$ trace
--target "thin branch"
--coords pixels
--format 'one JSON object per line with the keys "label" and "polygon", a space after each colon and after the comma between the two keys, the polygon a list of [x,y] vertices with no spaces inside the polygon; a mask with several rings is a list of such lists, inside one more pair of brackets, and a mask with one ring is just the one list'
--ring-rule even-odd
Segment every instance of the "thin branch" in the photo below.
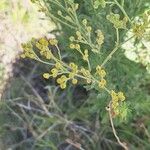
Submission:
{"label": "thin branch", "polygon": [[117,140],[117,141],[121,147],[122,146],[125,150],[129,150],[126,143],[120,141],[120,138],[119,138],[115,129],[112,117],[111,110],[111,101],[106,109],[108,111],[109,115],[109,117],[112,129],[114,135]]}

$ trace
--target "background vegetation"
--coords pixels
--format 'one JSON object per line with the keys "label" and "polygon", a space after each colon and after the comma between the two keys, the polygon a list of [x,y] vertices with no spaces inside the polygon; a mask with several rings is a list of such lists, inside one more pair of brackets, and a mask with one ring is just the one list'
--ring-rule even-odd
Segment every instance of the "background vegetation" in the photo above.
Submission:
{"label": "background vegetation", "polygon": [[[61,90],[57,85],[53,79],[44,80],[42,76],[43,72],[49,70],[49,67],[34,61],[26,60],[19,60],[15,65],[14,70],[14,75],[9,84],[9,86],[3,94],[0,107],[0,149],[26,150],[30,149],[37,150],[72,150],[76,149],[95,150],[111,150],[122,149],[116,141],[111,128],[107,111],[105,109],[109,101],[109,98],[105,91],[97,91],[96,88],[91,89],[82,82],[75,86],[69,84],[65,90]],[[150,79],[150,75],[145,66],[140,61],[136,62],[129,60],[124,53],[125,52],[124,48],[119,48],[119,49],[105,66],[108,73],[107,80],[109,82],[109,86],[115,89],[124,91],[127,98],[126,104],[127,116],[125,113],[125,118],[115,118],[114,122],[118,135],[122,141],[126,142],[130,150],[150,150]],[[113,5],[104,9],[100,6],[95,10],[91,4],[91,0],[78,0],[80,7],[78,13],[79,21],[86,17],[93,29],[101,28],[105,36],[105,44],[102,48],[100,55],[96,55],[90,54],[90,60],[92,63],[92,68],[95,68],[97,64],[102,63],[104,59],[112,50],[116,39],[114,30],[110,23],[106,18],[106,15],[110,13],[111,9],[114,13],[118,13],[123,17],[122,11]],[[79,64],[83,64],[83,60],[79,59],[78,53],[69,49],[69,37],[75,33],[75,31],[57,20],[54,16],[59,17],[57,13],[61,8],[52,1],[50,0],[42,0],[50,12],[47,15],[49,20],[54,21],[57,27],[51,33],[55,35],[59,41],[59,47],[61,48],[63,57],[67,60],[73,60]],[[150,8],[150,4],[149,0],[132,0],[120,1],[119,2],[124,4],[124,8],[132,20],[143,13]],[[127,31],[122,29],[120,36],[122,42],[125,40]]]}

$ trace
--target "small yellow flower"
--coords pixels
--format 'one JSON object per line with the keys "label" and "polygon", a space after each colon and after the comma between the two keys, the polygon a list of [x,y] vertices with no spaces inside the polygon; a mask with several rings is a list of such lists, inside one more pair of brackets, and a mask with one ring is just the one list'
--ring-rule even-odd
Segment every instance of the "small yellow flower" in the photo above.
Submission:
{"label": "small yellow flower", "polygon": [[118,102],[114,102],[113,100],[112,104],[112,108],[115,110],[119,105],[119,103]]}
{"label": "small yellow flower", "polygon": [[116,92],[112,90],[110,94],[112,98],[112,101],[118,102],[119,100],[118,96]]}
{"label": "small yellow flower", "polygon": [[104,42],[104,36],[101,30],[97,30],[96,33],[97,33],[97,37],[96,40],[99,46],[101,46]]}
{"label": "small yellow flower", "polygon": [[59,69],[57,70],[61,69],[62,66],[58,61],[55,65],[56,69]]}
{"label": "small yellow flower", "polygon": [[69,73],[69,78],[72,78],[76,75],[72,72]]}
{"label": "small yellow flower", "polygon": [[67,88],[66,87],[66,83],[62,83],[64,84],[60,84],[60,88],[63,89]]}
{"label": "small yellow flower", "polygon": [[55,39],[50,39],[49,41],[50,45],[55,45],[55,47],[58,43],[59,42]]}
{"label": "small yellow flower", "polygon": [[63,81],[67,81],[68,78],[64,75],[62,75],[61,78]]}
{"label": "small yellow flower", "polygon": [[105,70],[101,68],[102,67],[98,65],[96,68],[96,73],[102,78],[104,78],[106,75],[106,71]]}
{"label": "small yellow flower", "polygon": [[83,19],[82,22],[82,23],[85,27],[87,24],[87,19]]}
{"label": "small yellow flower", "polygon": [[76,35],[78,36],[82,36],[81,35],[80,31],[76,31]]}
{"label": "small yellow flower", "polygon": [[99,73],[99,74],[103,79],[106,75],[106,71],[103,69],[101,69]]}
{"label": "small yellow flower", "polygon": [[78,80],[74,78],[72,80],[72,84],[75,84],[73,85],[77,84]]}
{"label": "small yellow flower", "polygon": [[101,69],[101,66],[98,65],[96,68],[96,70],[98,73]]}
{"label": "small yellow flower", "polygon": [[78,44],[76,44],[75,47],[77,50],[80,50],[80,45]]}
{"label": "small yellow flower", "polygon": [[118,98],[122,101],[126,100],[125,99],[124,93],[122,92],[118,92]]}
{"label": "small yellow flower", "polygon": [[62,14],[62,13],[59,9],[57,13],[57,14],[61,16]]}
{"label": "small yellow flower", "polygon": [[35,45],[39,50],[43,50],[44,48],[44,46],[38,42],[36,42]]}
{"label": "small yellow flower", "polygon": [[88,56],[89,58],[88,51],[87,49],[84,51],[83,60],[88,61]]}
{"label": "small yellow flower", "polygon": [[48,73],[44,73],[43,76],[43,78],[48,79],[50,78],[50,74]]}
{"label": "small yellow flower", "polygon": [[75,39],[72,35],[69,39],[72,43]]}
{"label": "small yellow flower", "polygon": [[99,83],[99,87],[102,88],[104,88],[106,85],[106,80],[105,79],[101,79]]}
{"label": "small yellow flower", "polygon": [[77,73],[78,71],[78,66],[74,63],[70,63],[69,65],[72,70],[73,73]]}
{"label": "small yellow flower", "polygon": [[86,81],[89,85],[92,81],[92,80],[88,78]]}
{"label": "small yellow flower", "polygon": [[89,26],[86,28],[89,33],[92,31],[92,27],[90,26]]}
{"label": "small yellow flower", "polygon": [[90,71],[84,68],[81,68],[81,73],[84,75],[82,76],[89,77],[91,76]]}
{"label": "small yellow flower", "polygon": [[55,81],[59,84],[61,84],[62,81],[61,78],[59,78]]}
{"label": "small yellow flower", "polygon": [[75,45],[71,43],[70,46],[71,49],[75,49]]}
{"label": "small yellow flower", "polygon": [[58,84],[59,84],[61,89],[65,89],[66,87],[66,83],[68,79],[65,75],[62,75],[61,77],[56,80]]}
{"label": "small yellow flower", "polygon": [[78,40],[82,40],[82,36],[80,32],[78,31],[76,31],[77,38]]}
{"label": "small yellow flower", "polygon": [[52,53],[50,51],[46,51],[45,55],[46,59],[50,60],[52,56]]}
{"label": "small yellow flower", "polygon": [[43,45],[44,46],[48,46],[49,43],[48,42],[46,38],[40,38],[39,41],[39,43]]}
{"label": "small yellow flower", "polygon": [[54,78],[56,78],[58,74],[58,70],[55,68],[54,67],[51,71],[53,79]]}

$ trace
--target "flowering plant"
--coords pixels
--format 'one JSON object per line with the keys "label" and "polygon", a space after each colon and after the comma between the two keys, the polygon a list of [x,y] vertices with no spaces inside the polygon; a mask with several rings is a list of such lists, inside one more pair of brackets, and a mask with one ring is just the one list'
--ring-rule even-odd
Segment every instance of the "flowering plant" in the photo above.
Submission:
{"label": "flowering plant", "polygon": [[[124,8],[124,0],[120,3],[116,0],[111,1],[100,0],[96,0],[89,2],[84,1],[80,3],[73,0],[66,0],[62,1],[56,0],[42,0],[44,1],[36,0],[31,0],[39,6],[40,11],[42,11],[54,21],[58,26],[61,30],[57,38],[49,39],[45,37],[38,39],[33,39],[29,42],[25,44],[21,44],[25,52],[22,55],[23,58],[28,58],[33,59],[42,63],[49,66],[50,68],[48,72],[43,73],[43,76],[45,79],[54,78],[61,89],[65,89],[71,80],[74,85],[82,83],[82,85],[86,85],[86,89],[89,90],[96,89],[99,93],[103,90],[107,92],[109,101],[106,105],[106,109],[109,113],[109,116],[113,132],[118,142],[124,149],[128,149],[126,144],[120,140],[116,133],[113,122],[113,118],[118,117],[122,118],[122,119],[126,118],[128,108],[125,102],[126,97],[122,89],[114,88],[115,87],[111,80],[106,75],[111,73],[111,69],[107,66],[121,47],[134,38],[140,40],[144,35],[147,28],[149,28],[150,21],[148,15],[149,17],[149,11],[145,11],[142,23],[136,22],[127,13]],[[100,19],[104,17],[107,24],[94,24],[93,19]],[[128,30],[133,30],[133,34],[129,37],[125,39],[121,36],[126,34]],[[63,38],[64,36],[65,44],[59,42],[62,36]],[[84,8],[90,15],[87,15],[83,12]],[[67,53],[71,56],[69,57],[65,57],[64,54]],[[61,33],[61,31],[70,31],[66,34],[65,32]],[[61,23],[62,29],[60,28],[59,24]],[[113,46],[112,50],[106,50],[111,48]],[[109,44],[112,39],[111,45]],[[108,34],[107,32],[112,32]]]}

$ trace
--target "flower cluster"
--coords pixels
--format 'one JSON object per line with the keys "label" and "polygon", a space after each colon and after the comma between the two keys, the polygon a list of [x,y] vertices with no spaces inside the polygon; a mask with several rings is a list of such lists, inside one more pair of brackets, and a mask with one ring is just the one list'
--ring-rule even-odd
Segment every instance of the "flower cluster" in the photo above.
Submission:
{"label": "flower cluster", "polygon": [[[104,42],[104,36],[102,31],[98,29],[98,30],[93,29],[88,20],[84,18],[85,19],[80,20],[77,15],[77,11],[79,7],[79,4],[75,3],[71,0],[65,1],[65,5],[55,2],[59,5],[61,10],[58,10],[57,14],[53,17],[59,20],[63,19],[63,23],[71,28],[75,29],[74,35],[69,38],[70,42],[69,46],[71,50],[75,50],[81,54],[81,58],[85,62],[87,66],[79,66],[73,62],[66,62],[61,55],[57,39],[50,39],[42,38],[33,42],[29,45],[23,45],[24,51],[23,57],[24,56],[35,59],[43,63],[51,66],[51,69],[43,74],[44,79],[49,79],[50,77],[55,78],[56,82],[60,87],[61,89],[65,89],[67,86],[67,84],[70,80],[74,85],[78,83],[80,79],[84,80],[87,84],[91,84],[95,85],[99,87],[99,89],[103,89],[107,91],[111,96],[112,100],[111,99],[112,109],[116,115],[119,114],[119,106],[121,102],[125,100],[125,95],[121,92],[115,93],[117,92],[112,91],[107,88],[106,73],[105,69],[102,67],[108,60],[108,58],[105,59],[103,63],[95,68],[93,68],[93,64],[91,62],[91,58],[92,58],[90,54],[93,52],[95,54],[99,53]],[[116,29],[126,29],[126,25],[128,20],[125,16],[122,20],[119,14],[110,13],[112,14],[107,15],[107,19],[113,24]],[[107,1],[103,0],[95,0],[93,4],[96,10],[99,6],[105,7]],[[49,45],[53,46],[57,49],[58,55],[51,50]],[[119,43],[119,37],[117,33],[117,40]],[[113,51],[111,52],[116,52],[116,47]],[[36,54],[36,49],[37,51],[38,54]],[[52,63],[49,62],[51,59]],[[108,56],[110,56],[114,53],[110,53],[112,54]],[[34,50],[32,49],[37,48]]]}
{"label": "flower cluster", "polygon": [[23,58],[37,59],[37,57],[33,50],[33,46],[32,46],[31,42],[29,42],[25,44],[22,44],[22,49],[23,47],[24,53],[20,56]]}
{"label": "flower cluster", "polygon": [[37,53],[33,50],[34,46],[40,55],[41,56],[44,58],[48,59],[49,60],[54,58],[52,53],[48,46],[50,45],[54,46],[53,45],[57,46],[58,41],[55,39],[50,39],[49,41],[44,37],[45,38],[41,38],[38,40],[34,39],[34,38],[29,42],[25,44],[22,44],[22,49],[23,47],[24,53],[21,55],[23,59],[24,58],[26,57],[32,59],[40,60],[39,56],[36,54]]}
{"label": "flower cluster", "polygon": [[69,74],[69,78],[72,79],[72,83],[75,84],[77,84],[78,80],[77,82],[77,78],[76,80],[75,77],[78,73],[79,69],[78,71],[78,66],[74,63],[73,62],[69,64],[69,66],[71,70]]}
{"label": "flower cluster", "polygon": [[48,47],[49,43],[47,39],[46,38],[42,38],[36,42],[35,45],[38,49],[40,53],[40,55],[46,58],[47,59],[51,59],[52,55],[52,54]]}
{"label": "flower cluster", "polygon": [[85,77],[86,81],[88,84],[92,82],[92,76],[89,70],[86,69],[82,67],[80,70],[81,74]]}
{"label": "flower cluster", "polygon": [[112,110],[114,114],[112,115],[116,115],[114,116],[119,115],[120,111],[119,113],[119,107],[120,103],[124,101],[125,100],[125,96],[124,96],[123,92],[120,92],[116,93],[116,92],[112,90],[110,94],[111,94],[111,99],[112,97],[111,104]]}
{"label": "flower cluster", "polygon": [[100,5],[103,9],[106,5],[106,4],[105,0],[95,0],[94,3],[94,8],[97,9],[98,9],[98,8]]}
{"label": "flower cluster", "polygon": [[[23,56],[25,56],[29,58],[35,59],[46,64],[50,64],[46,61],[48,61],[50,60],[54,62],[55,63],[51,64],[53,66],[50,71],[43,74],[43,78],[48,79],[51,77],[56,79],[57,85],[58,83],[61,89],[65,89],[67,87],[67,83],[70,79],[73,85],[78,84],[78,78],[83,79],[85,80],[87,84],[89,84],[96,83],[100,89],[104,89],[105,90],[109,93],[111,93],[112,101],[112,108],[117,115],[117,111],[118,111],[117,107],[119,106],[119,102],[125,100],[125,98],[122,92],[117,93],[113,92],[109,92],[109,91],[106,87],[107,82],[105,78],[106,76],[106,71],[99,65],[96,67],[94,76],[92,73],[93,71],[90,70],[90,68],[87,69],[83,67],[79,67],[78,65],[73,62],[67,63],[59,57],[57,57],[53,54],[49,48],[49,45],[54,46],[55,46],[58,51],[60,55],[60,51],[58,47],[58,41],[55,39],[51,39],[49,40],[45,38],[41,38],[38,40],[31,40],[33,41],[22,45],[24,50],[24,52]],[[82,52],[79,44],[72,44],[74,43],[70,44],[70,48],[72,48],[78,50],[82,55],[82,59],[89,62],[89,58],[88,60],[89,54],[87,49],[86,49]],[[39,50],[37,52],[47,60],[43,60],[34,52],[34,48]],[[103,39],[101,31],[98,31],[97,34],[98,37],[102,37],[100,38]],[[77,33],[78,37],[79,36],[81,34]],[[103,42],[99,41],[101,45],[101,43]]]}
{"label": "flower cluster", "polygon": [[63,71],[63,65],[62,67],[61,63],[58,62],[54,65],[56,66],[52,68],[49,73],[44,73],[43,76],[45,79],[49,79],[51,77],[56,78],[58,76],[59,72]]}
{"label": "flower cluster", "polygon": [[125,16],[121,21],[120,16],[119,14],[110,13],[109,16],[108,14],[106,18],[113,24],[115,28],[120,29],[126,29],[126,25],[128,20]]}
{"label": "flower cluster", "polygon": [[106,75],[106,71],[105,70],[101,68],[102,67],[98,65],[96,68],[96,73],[100,78],[99,84],[98,84],[100,88],[103,88],[104,89],[106,85],[106,80],[104,79]]}
{"label": "flower cluster", "polygon": [[64,75],[63,75],[57,79],[57,83],[59,84],[61,89],[65,89],[66,88],[66,84],[68,80],[68,78]]}
{"label": "flower cluster", "polygon": [[76,31],[76,35],[75,36],[71,36],[69,39],[72,43],[70,44],[70,48],[72,49],[76,49],[83,55],[82,51],[80,49],[80,44],[87,44],[85,45],[90,46],[91,51],[95,53],[98,53],[101,48],[101,47],[104,42],[104,36],[101,30],[99,30],[95,31],[96,35],[97,33],[96,42],[95,44],[92,44],[92,38],[91,40],[92,34],[92,27],[88,25],[88,21],[85,19],[83,19],[82,22],[83,28],[82,26],[83,30],[84,31]]}
{"label": "flower cluster", "polygon": [[[66,87],[67,81],[71,80],[72,82],[72,84],[77,84],[78,80],[75,78],[78,72],[78,66],[74,63],[72,62],[68,65],[61,62],[57,62],[55,65],[55,67],[51,69],[49,73],[44,73],[43,76],[45,79],[49,79],[51,77],[55,78],[58,77],[56,81],[57,81],[57,82],[60,86],[61,89],[65,89]],[[65,68],[66,67],[68,68]]]}
{"label": "flower cluster", "polygon": [[101,47],[104,42],[104,36],[101,30],[98,30],[96,31],[97,35],[96,41],[99,47]]}

